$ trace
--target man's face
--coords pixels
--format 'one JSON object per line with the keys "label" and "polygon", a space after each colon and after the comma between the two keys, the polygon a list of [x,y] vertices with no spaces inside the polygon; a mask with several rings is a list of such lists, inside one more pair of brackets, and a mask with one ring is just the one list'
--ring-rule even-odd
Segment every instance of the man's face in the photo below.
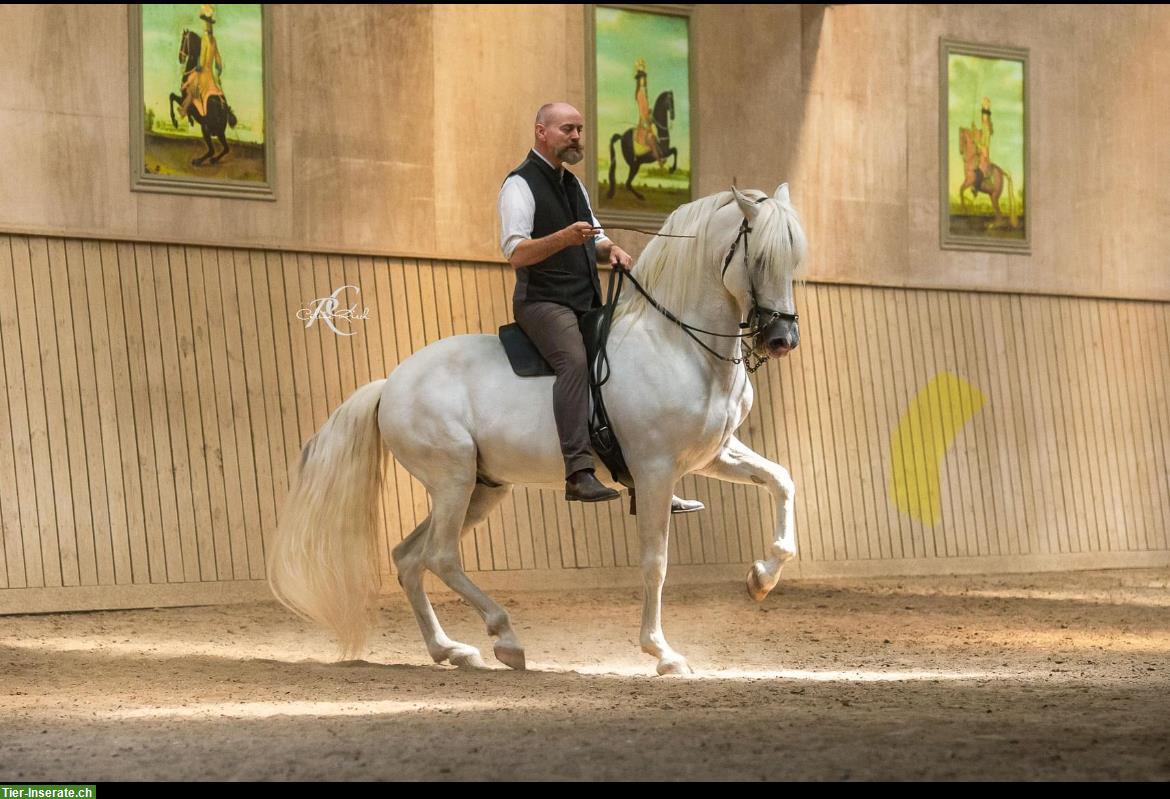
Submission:
{"label": "man's face", "polygon": [[546,123],[537,127],[537,139],[545,145],[544,153],[546,157],[551,155],[561,162],[572,165],[580,162],[584,156],[582,141],[584,121],[580,113],[568,106],[552,110]]}

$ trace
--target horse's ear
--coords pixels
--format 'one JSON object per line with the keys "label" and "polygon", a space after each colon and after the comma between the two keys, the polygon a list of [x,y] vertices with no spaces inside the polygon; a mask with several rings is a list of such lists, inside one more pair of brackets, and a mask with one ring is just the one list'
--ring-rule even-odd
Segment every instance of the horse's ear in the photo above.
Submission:
{"label": "horse's ear", "polygon": [[791,205],[788,184],[783,182],[774,193],[774,198],[787,205]]}
{"label": "horse's ear", "polygon": [[732,191],[735,199],[741,211],[749,221],[754,219],[759,214],[759,206],[752,200],[741,192],[733,184]]}

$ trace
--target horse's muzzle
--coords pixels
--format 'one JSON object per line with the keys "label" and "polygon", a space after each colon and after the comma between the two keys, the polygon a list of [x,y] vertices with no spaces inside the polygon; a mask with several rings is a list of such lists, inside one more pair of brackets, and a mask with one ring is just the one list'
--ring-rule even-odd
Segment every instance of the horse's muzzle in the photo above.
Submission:
{"label": "horse's muzzle", "polygon": [[785,319],[778,319],[761,334],[759,340],[762,344],[762,348],[769,357],[776,358],[784,357],[798,346],[800,340],[798,323],[794,321]]}

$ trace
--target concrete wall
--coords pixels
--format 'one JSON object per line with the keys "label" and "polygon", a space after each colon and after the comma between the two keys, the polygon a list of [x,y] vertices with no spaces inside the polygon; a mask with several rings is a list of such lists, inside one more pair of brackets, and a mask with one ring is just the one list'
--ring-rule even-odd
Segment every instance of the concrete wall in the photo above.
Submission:
{"label": "concrete wall", "polygon": [[[1170,95],[1170,59],[1161,44],[1170,33],[1170,10],[1149,6],[697,6],[693,17],[701,195],[738,183],[770,190],[788,180],[814,244],[809,278],[836,282],[1170,300],[1170,229],[1160,224],[1170,209],[1170,186],[1160,179]],[[272,6],[277,202],[163,196],[128,191],[127,13],[122,6],[5,6],[4,70],[0,71],[0,131],[11,153],[0,197],[0,224],[14,230],[174,241],[498,261],[494,199],[500,181],[530,144],[532,112],[541,102],[558,97],[585,107],[585,12],[578,6]],[[938,39],[942,37],[1027,48],[1031,58],[1030,256],[943,251],[938,248]],[[639,237],[627,233],[623,242],[636,250]]]}

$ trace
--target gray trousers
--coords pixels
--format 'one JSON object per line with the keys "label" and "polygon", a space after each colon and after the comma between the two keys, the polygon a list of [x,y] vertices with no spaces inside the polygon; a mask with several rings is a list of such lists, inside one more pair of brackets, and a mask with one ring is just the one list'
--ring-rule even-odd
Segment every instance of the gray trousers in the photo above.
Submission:
{"label": "gray trousers", "polygon": [[578,314],[572,308],[551,302],[513,302],[515,319],[556,373],[553,389],[553,402],[554,414],[567,477],[579,470],[595,468],[588,433],[588,381],[586,352],[578,323]]}

